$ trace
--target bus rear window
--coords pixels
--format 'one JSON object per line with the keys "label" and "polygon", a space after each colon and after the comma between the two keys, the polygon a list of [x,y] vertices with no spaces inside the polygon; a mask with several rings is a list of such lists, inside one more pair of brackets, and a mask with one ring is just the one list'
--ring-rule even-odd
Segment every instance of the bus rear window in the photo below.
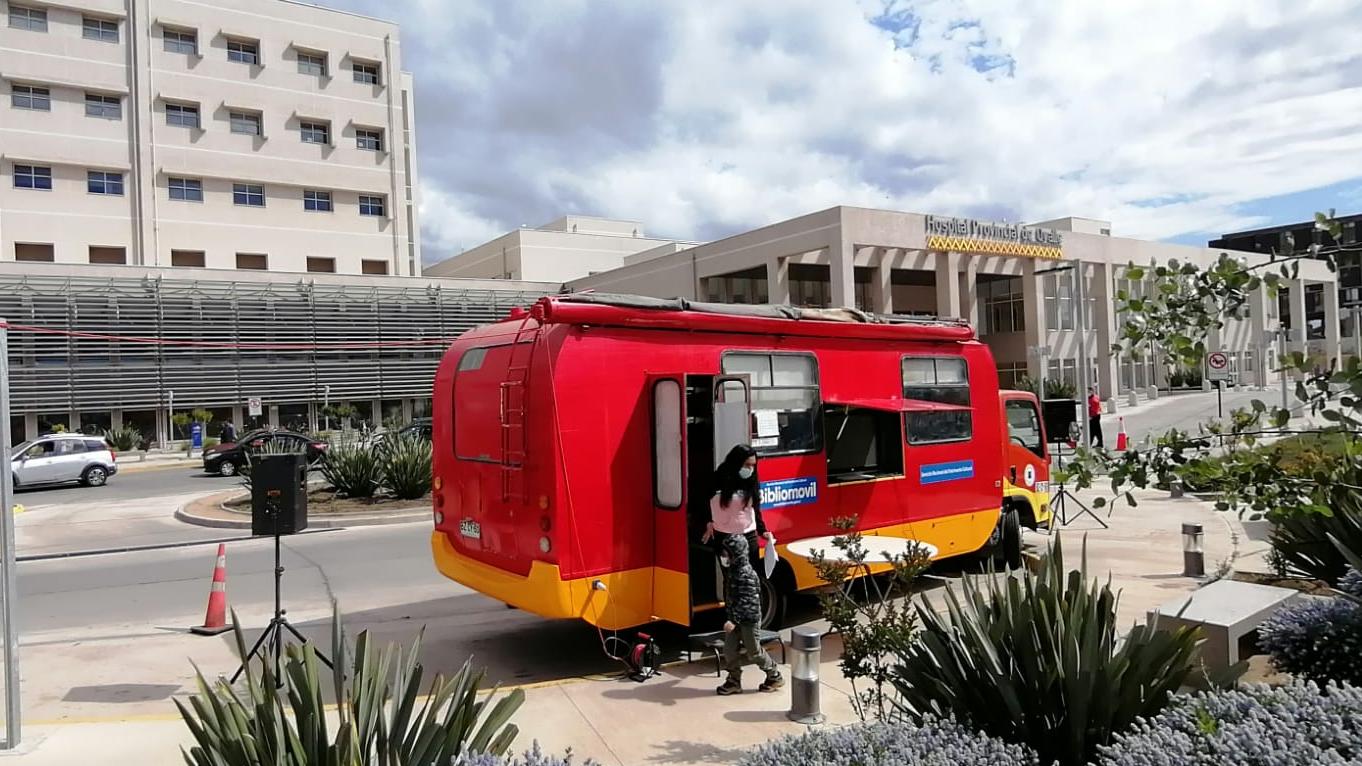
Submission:
{"label": "bus rear window", "polygon": [[970,406],[968,371],[965,359],[958,357],[904,357],[902,364],[902,374],[903,394],[905,398],[962,406]]}
{"label": "bus rear window", "polygon": [[461,357],[454,381],[454,453],[458,459],[492,462],[500,462],[502,458],[501,427],[501,386],[506,376],[510,345],[487,348],[470,349]]}

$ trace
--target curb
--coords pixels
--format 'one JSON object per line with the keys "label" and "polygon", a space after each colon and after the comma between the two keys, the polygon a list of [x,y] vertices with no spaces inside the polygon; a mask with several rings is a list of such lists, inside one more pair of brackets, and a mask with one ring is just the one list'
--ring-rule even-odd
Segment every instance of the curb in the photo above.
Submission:
{"label": "curb", "polygon": [[[253,524],[249,515],[226,509],[223,504],[229,500],[242,494],[237,489],[210,494],[190,501],[176,510],[174,517],[183,522],[203,527],[223,529],[250,529]],[[377,526],[415,522],[429,517],[430,510],[426,505],[402,508],[380,513],[363,513],[308,515],[308,528],[335,529],[363,526]],[[210,503],[210,512],[213,507],[226,516],[216,516],[195,512],[192,506]]]}
{"label": "curb", "polygon": [[202,467],[201,461],[195,460],[186,460],[182,461],[161,461],[120,463],[118,467],[118,474],[131,474],[179,468]]}

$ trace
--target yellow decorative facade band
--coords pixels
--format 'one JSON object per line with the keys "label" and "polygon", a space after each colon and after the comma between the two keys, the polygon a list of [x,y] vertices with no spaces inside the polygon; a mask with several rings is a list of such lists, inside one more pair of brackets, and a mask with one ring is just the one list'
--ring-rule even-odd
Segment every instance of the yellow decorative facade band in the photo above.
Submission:
{"label": "yellow decorative facade band", "polygon": [[1034,244],[945,236],[928,236],[927,241],[928,249],[934,250],[1007,255],[1049,259],[1063,259],[1062,248]]}

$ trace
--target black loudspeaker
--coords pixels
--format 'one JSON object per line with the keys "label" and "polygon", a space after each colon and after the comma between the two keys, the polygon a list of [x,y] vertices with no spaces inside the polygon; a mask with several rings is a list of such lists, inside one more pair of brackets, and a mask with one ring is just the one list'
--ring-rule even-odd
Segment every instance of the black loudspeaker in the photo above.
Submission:
{"label": "black loudspeaker", "polygon": [[1079,401],[1072,399],[1048,399],[1043,402],[1043,415],[1048,441],[1052,443],[1068,442],[1071,427],[1077,422]]}
{"label": "black loudspeaker", "polygon": [[307,529],[307,458],[301,454],[271,454],[253,457],[251,468],[252,496],[252,535],[289,535]]}

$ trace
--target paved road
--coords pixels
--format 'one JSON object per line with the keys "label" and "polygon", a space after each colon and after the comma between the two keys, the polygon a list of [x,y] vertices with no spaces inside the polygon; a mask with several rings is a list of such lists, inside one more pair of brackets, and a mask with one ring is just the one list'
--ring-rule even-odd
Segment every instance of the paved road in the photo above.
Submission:
{"label": "paved road", "polygon": [[[105,487],[89,488],[74,484],[32,489],[18,489],[16,501],[28,507],[62,503],[107,502],[130,500],[167,495],[214,491],[231,487],[240,480],[206,475],[199,469],[181,466],[119,473],[111,478]],[[121,467],[133,466],[137,463],[128,463]]]}

